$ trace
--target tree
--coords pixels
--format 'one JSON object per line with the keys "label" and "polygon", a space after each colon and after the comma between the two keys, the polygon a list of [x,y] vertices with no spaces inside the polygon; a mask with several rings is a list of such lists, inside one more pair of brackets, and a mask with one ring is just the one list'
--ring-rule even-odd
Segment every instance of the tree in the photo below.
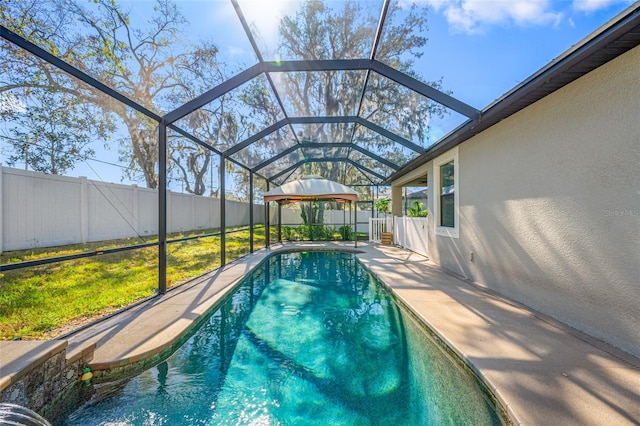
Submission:
{"label": "tree", "polygon": [[390,201],[392,201],[388,198],[377,198],[375,202],[375,207],[378,212],[382,212],[386,219],[386,214],[390,212]]}
{"label": "tree", "polygon": [[95,111],[86,105],[76,103],[74,98],[64,94],[52,93],[47,90],[34,90],[30,99],[31,103],[13,107],[3,114],[4,126],[2,138],[8,141],[13,150],[7,161],[8,165],[13,166],[17,163],[25,163],[25,169],[29,167],[35,171],[52,174],[62,174],[73,168],[76,162],[85,160],[96,153],[90,145],[95,138],[107,139],[114,128],[109,120],[96,118]]}
{"label": "tree", "polygon": [[[367,14],[362,4],[354,1],[347,1],[341,10],[333,10],[322,0],[316,0],[305,3],[294,17],[285,17],[280,25],[280,56],[293,57],[305,60],[341,58],[368,58],[377,25],[377,16]],[[281,86],[293,112],[289,111],[289,115],[314,116],[356,115],[364,74],[360,71],[326,71],[328,72],[287,73],[280,76]],[[406,96],[407,89],[376,73],[371,73],[366,96],[363,101],[362,116],[391,131],[422,143],[426,140],[429,130],[427,124],[431,115],[442,115],[444,108],[426,99],[415,96]],[[411,75],[417,75],[412,70],[414,58],[419,57],[427,39],[422,35],[427,29],[427,8],[412,7],[401,22],[397,22],[401,11],[397,3],[393,3],[387,14],[384,36],[376,55],[377,59]],[[317,142],[351,141],[352,127],[342,124],[323,124],[308,127],[302,138]],[[407,159],[396,144],[357,126],[353,141],[374,151],[384,148],[391,152],[391,160],[403,164]],[[332,180],[345,181],[349,170],[342,165],[331,163],[313,163],[310,170]],[[362,157],[363,164],[374,170],[380,167],[375,161]],[[440,82],[429,82],[433,87],[440,88]]]}
{"label": "tree", "polygon": [[[323,0],[312,0],[304,3],[295,16],[284,17],[279,27],[280,43],[278,52],[281,57],[307,60],[368,57],[377,26],[377,14],[367,14],[364,5],[355,1],[347,1],[342,9],[334,10]],[[357,113],[365,73],[361,71],[325,71],[313,72],[279,73],[274,78],[290,116],[320,116],[353,115]],[[445,110],[442,106],[422,97],[378,74],[371,73],[361,112],[363,117],[407,138],[423,143],[427,140],[429,129],[429,117],[442,115]],[[383,39],[379,46],[376,58],[410,75],[418,77],[412,69],[414,59],[420,56],[427,39],[422,34],[427,30],[427,9],[414,6],[401,17],[401,10],[396,2],[388,10]],[[353,141],[373,151],[384,150],[390,160],[401,164],[408,160],[400,146],[360,126],[355,129],[349,124],[324,123],[305,126],[298,136],[301,140],[315,142],[349,142],[354,134]],[[309,172],[337,181],[358,180],[354,175],[356,171],[342,163],[319,162],[310,164]],[[374,170],[381,168],[377,162],[353,152],[344,153],[344,148],[323,148],[320,157],[351,155],[364,165]],[[440,88],[441,82],[429,82],[434,88]],[[270,103],[261,103],[267,108],[272,108]]]}
{"label": "tree", "polygon": [[379,198],[375,201],[374,205],[377,211],[383,213],[385,219],[384,222],[384,227],[386,233],[388,230],[388,224],[386,218],[387,213],[390,212],[390,207],[391,200],[388,198]]}
{"label": "tree", "polygon": [[[6,26],[110,87],[127,96],[151,111],[158,112],[170,109],[173,101],[180,105],[190,98],[189,87],[212,86],[212,80],[218,65],[216,61],[217,48],[213,44],[203,42],[196,46],[186,45],[180,33],[187,22],[176,5],[168,0],[157,0],[143,27],[135,25],[131,16],[114,0],[98,0],[82,5],[76,0],[17,0],[10,2],[0,2],[0,18]],[[1,52],[3,76],[0,80],[0,93],[11,91],[26,103],[33,88],[40,88],[75,97],[78,104],[83,103],[96,107],[123,124],[129,136],[120,140],[120,160],[129,164],[127,176],[135,180],[143,179],[149,188],[156,188],[158,184],[157,167],[158,135],[156,122],[113,98],[81,82],[6,41]],[[198,177],[207,161],[195,163],[189,155],[174,155],[184,163],[184,170]]]}
{"label": "tree", "polygon": [[428,209],[423,209],[424,204],[423,203],[416,200],[414,200],[412,206],[407,209],[407,213],[408,217],[427,217],[428,215]]}

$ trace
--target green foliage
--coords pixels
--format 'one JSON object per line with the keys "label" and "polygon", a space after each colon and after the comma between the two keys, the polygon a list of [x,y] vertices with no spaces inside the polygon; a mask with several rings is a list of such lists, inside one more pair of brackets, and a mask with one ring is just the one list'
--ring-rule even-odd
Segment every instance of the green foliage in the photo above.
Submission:
{"label": "green foliage", "polygon": [[353,238],[353,233],[350,225],[343,225],[339,228],[339,232],[343,241],[344,239],[345,241],[350,240]]}
{"label": "green foliage", "polygon": [[[189,25],[177,4],[169,0],[157,0],[143,19],[139,19],[128,8],[113,0],[97,0],[90,2],[78,0],[16,0],[0,3],[0,21],[10,29],[150,110],[156,112],[169,111],[222,82],[225,78],[217,59],[217,47],[206,41],[191,43],[182,34]],[[76,103],[90,106],[101,113],[93,113],[94,118],[118,120],[119,128],[126,129],[127,137],[118,138],[120,159],[125,165],[124,174],[132,180],[143,180],[149,188],[157,188],[158,134],[156,122],[116,100],[40,60],[7,42],[0,52],[3,76],[0,82],[0,93],[8,91],[23,104],[32,103],[33,90],[48,90],[74,98]],[[171,160],[168,172],[170,176],[185,181],[187,191],[204,194],[204,177],[211,164],[208,160],[211,154],[192,144],[171,144],[175,138],[170,133],[169,154]],[[206,140],[222,138],[235,140],[239,126],[223,116],[223,112],[233,108],[217,103],[211,115],[200,114],[180,125]],[[71,120],[58,121],[60,133],[65,126],[67,135],[76,131]],[[41,111],[39,122],[49,118],[49,111]],[[188,152],[175,153],[176,149]]]}
{"label": "green foliage", "polygon": [[301,217],[303,221],[304,225],[320,225],[324,223],[324,212],[326,203],[322,201],[314,201],[310,202],[301,202]]}
{"label": "green foliage", "polygon": [[299,238],[296,232],[296,229],[292,227],[286,226],[281,228],[282,236],[283,240],[291,241],[295,241],[299,240]]}
{"label": "green foliage", "polygon": [[386,214],[390,212],[390,204],[391,200],[388,198],[378,198],[375,202],[375,207],[378,212],[382,212],[386,217]]}
{"label": "green foliage", "polygon": [[428,209],[423,209],[423,203],[420,202],[416,200],[415,199],[412,205],[412,206],[407,209],[407,215],[410,217],[427,217],[428,215]]}
{"label": "green foliage", "polygon": [[7,120],[0,138],[5,139],[12,148],[12,153],[8,156],[7,163],[11,167],[18,163],[23,163],[32,170],[50,174],[63,174],[69,169],[73,169],[76,163],[95,155],[95,151],[90,145],[96,139],[106,140],[114,130],[114,126],[109,119],[96,114],[96,109],[82,103],[70,96],[49,90],[33,89],[28,104],[24,104],[22,108],[6,111],[3,118]]}

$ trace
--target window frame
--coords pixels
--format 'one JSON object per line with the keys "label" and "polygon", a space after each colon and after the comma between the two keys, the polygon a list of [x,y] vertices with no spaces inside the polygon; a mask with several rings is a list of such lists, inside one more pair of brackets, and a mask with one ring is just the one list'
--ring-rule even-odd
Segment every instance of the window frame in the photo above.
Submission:
{"label": "window frame", "polygon": [[[452,238],[459,238],[459,229],[460,225],[459,218],[459,195],[460,191],[459,182],[459,164],[458,147],[457,147],[440,156],[434,160],[434,178],[435,182],[434,189],[434,219],[435,235],[444,236]],[[454,227],[441,226],[441,167],[453,161],[454,171]]]}

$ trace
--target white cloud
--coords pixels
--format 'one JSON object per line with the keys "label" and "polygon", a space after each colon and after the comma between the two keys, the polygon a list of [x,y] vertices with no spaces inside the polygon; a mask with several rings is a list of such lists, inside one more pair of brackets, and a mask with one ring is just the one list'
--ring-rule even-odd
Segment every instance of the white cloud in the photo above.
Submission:
{"label": "white cloud", "polygon": [[486,31],[488,27],[498,25],[515,25],[519,26],[542,25],[557,25],[562,17],[561,13],[553,10],[551,1],[547,0],[420,0],[429,5],[435,10],[443,13],[454,32],[478,33]]}
{"label": "white cloud", "polygon": [[583,12],[594,12],[608,7],[614,4],[621,3],[630,3],[633,1],[609,0],[573,0],[573,9]]}

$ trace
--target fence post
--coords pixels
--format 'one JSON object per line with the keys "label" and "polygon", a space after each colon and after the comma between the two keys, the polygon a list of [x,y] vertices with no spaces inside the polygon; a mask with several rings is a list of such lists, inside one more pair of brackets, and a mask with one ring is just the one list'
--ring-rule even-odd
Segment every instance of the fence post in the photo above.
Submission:
{"label": "fence post", "polygon": [[138,188],[137,184],[131,184],[132,192],[132,209],[131,207],[132,223],[134,224],[136,235],[140,235],[141,232],[140,225],[141,224],[139,216],[139,203],[138,196],[139,198]]}
{"label": "fence post", "polygon": [[80,207],[80,239],[82,244],[87,243],[88,239],[88,228],[89,230],[88,221],[88,184],[87,177],[80,176]]}
{"label": "fence post", "polygon": [[195,194],[191,194],[191,230],[195,230],[197,229],[196,218],[196,196]]}

